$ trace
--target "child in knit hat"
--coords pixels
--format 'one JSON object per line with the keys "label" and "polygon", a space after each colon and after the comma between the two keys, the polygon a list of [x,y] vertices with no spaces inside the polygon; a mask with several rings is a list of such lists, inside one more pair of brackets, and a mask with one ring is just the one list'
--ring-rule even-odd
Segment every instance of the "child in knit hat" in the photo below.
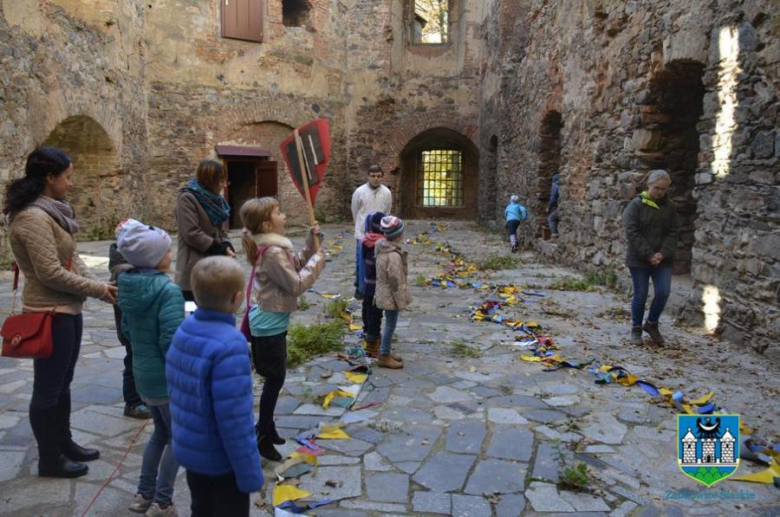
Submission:
{"label": "child in knit hat", "polygon": [[375,303],[377,307],[385,310],[385,327],[382,337],[377,365],[381,367],[395,369],[403,368],[403,362],[391,354],[392,340],[398,320],[399,312],[407,308],[411,301],[407,278],[408,272],[408,253],[401,248],[401,244],[404,230],[404,223],[400,218],[393,216],[387,216],[381,219],[381,228],[385,238],[376,243],[376,284]]}
{"label": "child in knit hat", "polygon": [[154,431],[148,442],[144,453],[138,490],[133,502],[129,507],[130,511],[158,516],[176,514],[172,501],[174,485],[179,466],[174,457],[171,445],[172,432],[165,369],[165,357],[174,334],[184,318],[184,299],[180,289],[167,275],[172,262],[171,239],[166,232],[134,220],[127,220],[117,228],[118,250],[133,268],[119,274],[117,278],[119,294],[118,304],[122,312],[122,330],[130,342],[133,355],[133,370],[137,391],[151,412],[154,424]]}

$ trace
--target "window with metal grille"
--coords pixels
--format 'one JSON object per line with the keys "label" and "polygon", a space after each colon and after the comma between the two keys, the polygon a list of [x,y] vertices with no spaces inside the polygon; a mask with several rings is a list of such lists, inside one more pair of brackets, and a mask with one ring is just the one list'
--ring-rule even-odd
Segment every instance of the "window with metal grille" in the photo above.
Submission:
{"label": "window with metal grille", "polygon": [[417,168],[417,205],[424,207],[463,207],[462,155],[462,151],[447,149],[434,149],[423,151],[418,155]]}

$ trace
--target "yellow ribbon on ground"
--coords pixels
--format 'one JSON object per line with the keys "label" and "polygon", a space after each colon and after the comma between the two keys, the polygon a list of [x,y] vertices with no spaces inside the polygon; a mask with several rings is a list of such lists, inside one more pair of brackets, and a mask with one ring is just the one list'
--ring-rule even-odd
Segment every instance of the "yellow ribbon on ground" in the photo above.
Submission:
{"label": "yellow ribbon on ground", "polygon": [[288,501],[293,501],[305,498],[311,496],[313,493],[299,489],[296,487],[288,485],[279,485],[277,484],[274,489],[273,496],[273,506],[276,507]]}
{"label": "yellow ribbon on ground", "polygon": [[714,392],[712,391],[696,399],[690,401],[690,404],[700,406],[706,405],[712,398],[714,396]]}
{"label": "yellow ribbon on ground", "polygon": [[327,424],[321,423],[319,427],[319,431],[317,435],[318,438],[328,440],[333,440],[350,439],[350,436],[341,428],[343,424],[339,423]]}
{"label": "yellow ribbon on ground", "polygon": [[349,328],[350,331],[357,331],[362,329],[363,328],[362,325],[355,323],[350,323]]}
{"label": "yellow ribbon on ground", "polygon": [[351,372],[345,372],[345,376],[348,381],[354,383],[361,384],[366,381],[368,375],[366,374]]}
{"label": "yellow ribbon on ground", "polygon": [[343,397],[346,398],[355,398],[351,393],[341,390],[336,390],[329,393],[325,396],[323,403],[323,408],[328,409],[333,399],[338,397],[339,398]]}
{"label": "yellow ribbon on ground", "polygon": [[751,482],[765,484],[774,484],[774,478],[780,478],[780,465],[773,457],[768,468],[756,473],[749,474],[732,478],[733,480]]}

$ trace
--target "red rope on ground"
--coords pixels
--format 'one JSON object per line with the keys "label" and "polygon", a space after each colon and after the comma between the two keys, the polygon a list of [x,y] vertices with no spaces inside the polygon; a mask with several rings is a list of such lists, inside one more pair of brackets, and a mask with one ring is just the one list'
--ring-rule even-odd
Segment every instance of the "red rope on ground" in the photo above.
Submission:
{"label": "red rope on ground", "polygon": [[148,424],[150,420],[146,420],[143,425],[140,426],[131,440],[122,457],[114,470],[103,483],[97,493],[81,515],[81,517],[85,517],[93,506],[104,489],[113,479],[140,435]]}

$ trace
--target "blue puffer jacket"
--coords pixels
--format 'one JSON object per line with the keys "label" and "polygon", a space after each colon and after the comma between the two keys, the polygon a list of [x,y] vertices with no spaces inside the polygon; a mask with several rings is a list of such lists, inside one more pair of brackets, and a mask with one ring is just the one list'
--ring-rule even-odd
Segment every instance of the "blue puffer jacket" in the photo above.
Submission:
{"label": "blue puffer jacket", "polygon": [[258,491],[264,483],[254,427],[252,378],[246,339],[235,327],[235,318],[230,314],[198,308],[193,315],[184,321],[175,335],[167,357],[167,373],[172,421],[174,455],[181,466],[196,473],[209,476],[219,476],[234,472],[239,489],[246,494]]}
{"label": "blue puffer jacket", "polygon": [[180,288],[170,280],[166,274],[155,270],[140,271],[135,269],[120,274],[117,281],[119,290],[118,305],[122,312],[121,329],[130,342],[133,352],[133,372],[137,391],[143,397],[149,399],[162,399],[167,397],[165,366],[165,356],[170,346],[173,336],[184,317],[184,300]]}
{"label": "blue puffer jacket", "polygon": [[523,221],[527,219],[527,210],[522,204],[510,202],[507,206],[505,210],[505,219],[508,221],[515,220],[519,221]]}

